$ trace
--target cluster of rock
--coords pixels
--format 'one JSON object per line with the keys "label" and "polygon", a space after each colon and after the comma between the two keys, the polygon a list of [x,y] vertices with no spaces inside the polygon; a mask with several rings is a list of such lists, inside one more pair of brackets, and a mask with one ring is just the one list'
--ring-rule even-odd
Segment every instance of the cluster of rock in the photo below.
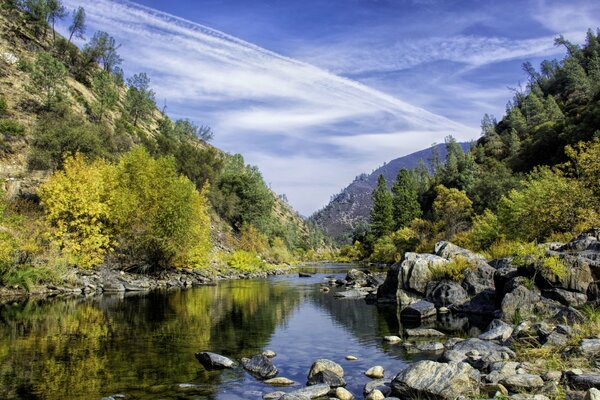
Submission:
{"label": "cluster of rock", "polygon": [[[516,319],[564,317],[570,320],[580,318],[581,314],[575,309],[587,303],[600,301],[600,244],[597,230],[592,230],[565,244],[554,243],[545,245],[546,255],[558,257],[567,267],[566,274],[559,276],[546,269],[537,270],[534,265],[514,266],[509,258],[488,261],[482,256],[445,241],[437,243],[433,254],[406,253],[404,260],[391,266],[384,283],[377,289],[377,301],[381,303],[398,303],[402,309],[402,316],[408,319],[425,319],[436,315],[440,310],[466,314],[492,315],[509,322]],[[459,281],[434,279],[434,271],[441,269],[457,257],[463,257],[472,267],[463,272],[464,278]]]}
{"label": "cluster of rock", "polygon": [[386,274],[373,272],[367,270],[351,269],[344,279],[336,279],[335,276],[328,276],[328,280],[327,284],[331,286],[338,286],[347,288],[343,291],[338,291],[334,293],[334,297],[351,299],[358,298],[364,298],[375,299],[378,288],[382,285],[386,278]]}
{"label": "cluster of rock", "polygon": [[288,266],[263,272],[245,273],[231,269],[222,270],[208,269],[179,269],[165,270],[155,274],[147,274],[133,273],[107,267],[96,270],[73,270],[74,280],[59,285],[51,284],[35,288],[31,293],[27,293],[21,288],[6,288],[5,293],[0,292],[0,300],[5,297],[9,299],[27,294],[47,296],[68,295],[90,295],[104,293],[144,292],[159,289],[179,289],[210,285],[214,285],[218,280],[263,278],[269,275],[279,275],[289,273],[292,268]]}

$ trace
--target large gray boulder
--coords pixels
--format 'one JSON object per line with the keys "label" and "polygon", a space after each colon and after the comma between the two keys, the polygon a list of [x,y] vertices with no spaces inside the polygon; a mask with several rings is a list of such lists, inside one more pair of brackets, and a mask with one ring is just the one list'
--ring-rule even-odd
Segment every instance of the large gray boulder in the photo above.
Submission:
{"label": "large gray boulder", "polygon": [[367,281],[368,275],[363,271],[356,269],[351,269],[347,274],[345,278],[346,281],[351,284],[361,287],[367,286]]}
{"label": "large gray boulder", "polygon": [[464,276],[463,285],[467,291],[471,296],[478,294],[489,289],[495,290],[494,276],[497,270],[487,264],[479,264],[473,269],[468,269],[463,272]]}
{"label": "large gray boulder", "polygon": [[508,340],[511,336],[513,332],[513,326],[501,320],[495,319],[490,324],[485,332],[479,335],[479,339],[484,340],[493,340],[504,341]]}
{"label": "large gray boulder", "polygon": [[536,287],[530,288],[526,287],[524,283],[525,278],[517,277],[507,284],[511,290],[504,296],[501,303],[502,319],[506,321],[512,321],[517,313],[523,318],[526,318],[533,315],[536,310],[536,306],[541,300],[541,293]]}
{"label": "large gray boulder", "polygon": [[[569,291],[564,289],[558,288],[552,288],[554,289],[545,290],[541,293],[545,297],[557,301],[562,304],[566,306],[579,307],[585,304],[588,299],[586,294],[578,292]],[[588,290],[589,292],[589,285]]]}
{"label": "large gray boulder", "polygon": [[200,352],[195,354],[196,359],[208,370],[223,369],[228,368],[232,368],[237,364],[229,358],[215,353],[207,352]]}
{"label": "large gray boulder", "polygon": [[278,374],[278,370],[273,364],[269,358],[262,354],[258,354],[249,359],[250,358],[242,358],[241,361],[242,366],[249,372],[254,375],[262,379],[267,379],[275,377]]}
{"label": "large gray boulder", "polygon": [[337,375],[342,378],[344,377],[344,371],[342,367],[337,363],[333,361],[326,359],[317,359],[312,365],[309,371],[308,376],[308,381],[314,376],[320,372],[324,371],[328,371],[333,373]]}
{"label": "large gray boulder", "polygon": [[596,264],[591,260],[583,256],[547,251],[547,255],[553,255],[558,256],[567,267],[565,275],[558,275],[545,270],[541,271],[539,276],[545,286],[564,289],[570,291],[586,294],[589,286],[595,281],[590,264]]}
{"label": "large gray boulder", "polygon": [[538,375],[528,374],[517,374],[510,376],[506,377],[500,380],[500,384],[506,387],[509,391],[514,392],[526,392],[538,389],[544,386],[544,382],[542,378]]}
{"label": "large gray boulder", "polygon": [[346,386],[346,382],[345,382],[344,378],[333,372],[329,370],[324,370],[316,373],[308,378],[307,382],[307,386],[311,386],[321,384],[326,384],[333,388],[341,387]]}
{"label": "large gray boulder", "polygon": [[457,257],[461,257],[472,263],[477,266],[482,265],[488,265],[487,259],[483,256],[466,249],[453,244],[447,241],[441,241],[436,243],[434,247],[434,253],[438,256],[442,257],[448,260],[451,260]]}
{"label": "large gray boulder", "polygon": [[442,281],[440,282],[431,282],[427,287],[427,300],[433,303],[437,307],[447,307],[453,305],[459,305],[463,304],[469,300],[469,297],[467,292],[459,283],[451,281]]}
{"label": "large gray boulder", "polygon": [[441,358],[445,362],[466,362],[478,369],[484,369],[494,362],[505,361],[515,357],[515,353],[507,347],[502,346],[490,341],[486,341],[476,338],[471,338],[458,343],[450,350],[445,351]]}
{"label": "large gray boulder", "polygon": [[413,291],[422,295],[426,295],[427,284],[433,279],[433,269],[444,266],[450,262],[446,259],[432,254],[406,253],[405,258],[400,267],[400,280],[401,288]]}
{"label": "large gray boulder", "polygon": [[443,399],[454,400],[460,396],[464,396],[477,398],[479,394],[480,373],[469,365],[465,363],[440,363],[426,360],[415,363],[398,374],[391,382],[392,394],[401,398],[416,398]]}

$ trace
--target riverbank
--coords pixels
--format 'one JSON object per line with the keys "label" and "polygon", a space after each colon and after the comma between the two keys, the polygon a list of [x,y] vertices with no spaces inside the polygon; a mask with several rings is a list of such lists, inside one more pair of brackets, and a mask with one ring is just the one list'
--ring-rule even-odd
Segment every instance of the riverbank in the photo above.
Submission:
{"label": "riverbank", "polygon": [[106,266],[93,270],[83,270],[75,268],[70,268],[62,275],[66,276],[61,283],[44,283],[27,289],[21,286],[7,287],[0,287],[0,304],[8,302],[21,300],[29,297],[36,298],[52,297],[64,295],[74,296],[107,293],[143,292],[162,289],[183,289],[202,286],[215,285],[218,281],[230,280],[265,278],[269,276],[289,274],[297,270],[297,265],[277,265],[250,272],[224,266],[217,268],[191,269],[173,269],[152,273],[145,274],[128,272]]}

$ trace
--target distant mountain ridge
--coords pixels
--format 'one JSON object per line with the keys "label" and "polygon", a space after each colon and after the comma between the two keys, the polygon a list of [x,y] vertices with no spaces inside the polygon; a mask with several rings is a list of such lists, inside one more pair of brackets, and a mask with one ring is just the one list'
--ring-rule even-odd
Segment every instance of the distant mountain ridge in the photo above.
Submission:
{"label": "distant mountain ridge", "polygon": [[[378,168],[370,174],[363,173],[338,194],[334,196],[328,205],[313,214],[310,219],[317,223],[325,232],[329,236],[337,242],[345,242],[358,223],[369,220],[369,216],[372,205],[371,195],[376,186],[379,175],[383,174],[390,187],[393,183],[399,171],[403,168],[409,169],[416,168],[421,160],[428,165],[433,155],[433,148],[428,148],[393,160]],[[445,144],[439,144],[435,146],[441,160],[445,160],[447,154]],[[460,143],[464,151],[469,150],[471,143]]]}

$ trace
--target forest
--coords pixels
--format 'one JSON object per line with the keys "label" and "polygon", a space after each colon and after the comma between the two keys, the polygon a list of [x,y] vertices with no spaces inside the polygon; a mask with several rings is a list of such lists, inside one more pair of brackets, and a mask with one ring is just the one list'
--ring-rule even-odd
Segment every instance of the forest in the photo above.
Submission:
{"label": "forest", "polygon": [[449,240],[461,246],[487,253],[490,259],[527,254],[538,242],[565,242],[583,231],[600,225],[600,67],[600,31],[588,30],[585,44],[578,46],[559,36],[554,45],[565,47],[566,55],[562,61],[544,60],[538,70],[530,63],[522,64],[528,84],[514,91],[514,97],[507,103],[505,115],[499,120],[490,115],[484,115],[481,124],[481,136],[466,154],[450,135],[445,140],[448,156],[444,161],[435,155],[429,164],[423,163],[413,170],[401,169],[389,192],[383,175],[379,177],[378,185],[372,195],[374,204],[369,224],[364,224],[353,231],[353,245],[341,248],[341,258],[388,263],[398,262],[406,251],[429,252],[437,241]]}

